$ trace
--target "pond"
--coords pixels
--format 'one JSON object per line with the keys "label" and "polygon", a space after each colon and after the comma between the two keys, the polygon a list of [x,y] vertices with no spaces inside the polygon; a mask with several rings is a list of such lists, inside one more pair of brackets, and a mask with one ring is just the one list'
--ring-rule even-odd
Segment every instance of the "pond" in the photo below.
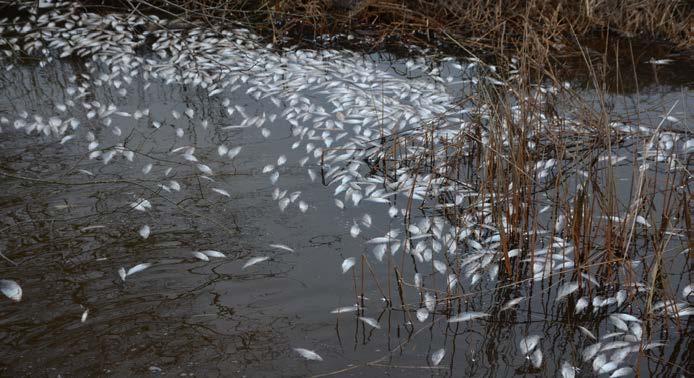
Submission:
{"label": "pond", "polygon": [[[5,55],[0,76],[0,232],[0,277],[5,295],[21,286],[21,301],[2,296],[0,332],[5,358],[0,364],[3,375],[43,375],[312,376],[319,375],[565,376],[690,376],[688,347],[691,343],[691,175],[694,147],[686,111],[694,104],[691,87],[661,84],[630,94],[610,94],[610,127],[618,134],[616,145],[582,155],[581,145],[600,138],[578,127],[582,120],[570,109],[555,117],[537,114],[540,129],[529,132],[522,147],[542,152],[551,142],[544,131],[571,131],[566,156],[538,152],[521,171],[534,182],[532,191],[513,203],[515,185],[488,187],[480,183],[499,174],[488,169],[496,159],[512,162],[513,138],[494,134],[495,109],[460,100],[505,85],[493,68],[474,58],[395,57],[390,54],[274,47],[243,28],[176,27],[154,16],[88,13],[68,5],[0,21]],[[547,102],[555,88],[538,86]],[[588,89],[580,92],[586,104],[596,95]],[[533,213],[521,222],[516,215],[527,210]],[[577,227],[586,227],[586,235],[575,238]],[[610,245],[627,246],[614,256]],[[681,70],[677,63],[656,70]],[[579,212],[593,223],[575,221]]]}

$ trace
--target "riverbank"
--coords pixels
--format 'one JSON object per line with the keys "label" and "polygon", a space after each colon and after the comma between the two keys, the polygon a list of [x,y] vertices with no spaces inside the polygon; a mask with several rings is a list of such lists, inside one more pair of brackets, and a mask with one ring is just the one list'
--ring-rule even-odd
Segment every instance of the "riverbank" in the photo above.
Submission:
{"label": "riverbank", "polygon": [[396,38],[405,43],[425,45],[452,38],[469,48],[480,47],[490,50],[521,46],[528,43],[542,42],[546,47],[560,49],[562,45],[578,47],[585,39],[594,37],[596,33],[609,32],[615,36],[667,42],[685,49],[692,47],[692,3],[684,0],[636,0],[609,2],[595,0],[581,1],[545,1],[491,0],[443,1],[409,0],[404,1],[332,0],[248,1],[242,0],[206,1],[202,0],[134,0],[121,3],[134,11],[147,9],[156,10],[174,17],[202,20],[211,24],[222,24],[231,20],[245,23],[256,30],[264,30],[278,42],[289,35],[333,35],[354,33],[370,36],[373,43],[380,43],[390,38]]}

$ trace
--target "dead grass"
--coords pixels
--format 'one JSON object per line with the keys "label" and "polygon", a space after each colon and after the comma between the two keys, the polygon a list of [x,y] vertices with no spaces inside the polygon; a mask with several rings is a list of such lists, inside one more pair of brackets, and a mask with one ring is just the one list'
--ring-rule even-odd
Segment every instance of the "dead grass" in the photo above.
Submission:
{"label": "dead grass", "polygon": [[536,35],[542,38],[549,49],[565,45],[575,46],[576,42],[599,31],[609,31],[623,36],[665,40],[683,48],[691,48],[694,44],[694,6],[687,0],[631,0],[621,1],[599,0],[476,0],[459,1],[449,0],[270,0],[261,1],[241,0],[121,0],[124,4],[132,8],[157,8],[172,15],[187,18],[195,18],[215,23],[242,20],[273,35],[277,41],[286,36],[332,34],[352,31],[360,34],[367,30],[376,44],[394,36],[408,43],[429,44],[447,34],[469,46],[499,49],[518,47],[527,35]]}

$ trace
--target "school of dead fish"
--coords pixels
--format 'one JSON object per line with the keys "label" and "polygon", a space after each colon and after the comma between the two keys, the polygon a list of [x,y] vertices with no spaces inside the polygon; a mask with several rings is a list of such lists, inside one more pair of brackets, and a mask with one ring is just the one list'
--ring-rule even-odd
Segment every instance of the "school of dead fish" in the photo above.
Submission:
{"label": "school of dead fish", "polygon": [[[48,8],[21,23],[7,18],[0,20],[0,46],[9,59],[19,51],[42,57],[41,66],[72,55],[88,58],[88,72],[70,78],[64,102],[56,105],[54,115],[18,113],[14,119],[0,117],[0,131],[14,130],[55,138],[62,144],[83,144],[86,157],[107,165],[120,161],[141,162],[142,175],[161,175],[160,188],[166,192],[186,190],[181,183],[169,177],[174,169],[140,157],[124,143],[102,142],[92,128],[100,127],[118,141],[129,132],[113,124],[114,117],[133,120],[148,119],[146,127],[162,131],[168,124],[184,120],[204,130],[212,127],[191,108],[174,109],[168,114],[153,114],[147,109],[125,111],[112,104],[89,99],[97,87],[109,86],[123,98],[136,83],[146,90],[154,80],[206,89],[209,99],[220,98],[230,124],[217,127],[226,132],[255,128],[266,139],[281,121],[291,126],[292,150],[303,149],[306,155],[295,163],[282,154],[261,169],[273,186],[273,198],[282,212],[294,205],[302,214],[312,209],[302,193],[281,188],[283,166],[293,163],[305,168],[310,181],[321,179],[333,187],[336,208],[358,207],[364,202],[382,205],[389,218],[406,217],[407,209],[396,207],[396,198],[405,196],[421,203],[435,202],[434,209],[457,207],[470,198],[473,204],[464,216],[465,227],[451,225],[444,217],[431,214],[404,226],[368,236],[373,220],[368,212],[350,222],[349,233],[352,238],[362,238],[378,262],[399,252],[410,255],[419,263],[432,268],[429,273],[417,273],[411,280],[422,294],[423,306],[415,311],[418,322],[425,322],[437,312],[438,303],[426,278],[439,273],[444,291],[454,292],[458,285],[476,285],[484,279],[496,282],[502,258],[498,225],[489,218],[492,198],[466,183],[453,183],[431,172],[423,173],[406,164],[396,165],[393,177],[371,172],[368,165],[387,156],[388,145],[383,140],[399,143],[397,138],[406,135],[409,140],[398,147],[414,155],[424,150],[425,139],[416,137],[424,124],[437,123],[432,140],[449,140],[472,125],[469,116],[490,117],[490,110],[459,109],[445,85],[459,79],[473,86],[481,82],[503,87],[505,83],[485,74],[495,70],[475,58],[463,63],[450,59],[445,61],[459,73],[444,78],[423,59],[411,59],[404,64],[409,71],[422,73],[423,79],[405,79],[385,72],[356,53],[331,50],[276,49],[245,29],[217,30],[195,27],[183,30],[166,28],[168,21],[152,16],[146,19],[139,16],[77,12],[75,3]],[[589,329],[579,326],[581,333],[596,342],[583,349],[582,357],[596,373],[619,377],[633,374],[633,369],[625,365],[629,354],[663,346],[644,335],[640,318],[617,311],[627,299],[647,290],[646,285],[637,283],[608,296],[577,297],[572,308],[576,314],[610,308],[609,323],[616,331],[597,339]],[[507,252],[510,258],[518,257],[531,266],[532,279],[539,282],[573,267],[573,242],[564,236],[565,216],[560,210],[538,241],[532,255],[516,249]],[[680,133],[613,121],[613,130],[650,141],[639,155],[644,170],[654,163],[665,162],[672,170],[681,169],[694,150],[694,140]],[[206,161],[187,140],[184,128],[171,128],[181,143],[169,153],[211,183],[209,191],[230,200],[232,192],[214,181],[219,162]],[[683,301],[665,300],[655,303],[651,313],[665,317],[685,317],[694,313],[689,301],[692,290],[689,284],[682,292]],[[544,366],[540,335],[528,335],[520,341],[519,352],[535,369]],[[245,109],[224,97],[237,91],[275,106],[260,114],[247,114]],[[565,280],[556,286],[555,303],[563,307],[579,289],[579,282]],[[535,162],[531,170],[538,180],[549,180],[562,161],[548,159]],[[363,315],[363,308],[355,304],[331,310],[335,315],[357,312],[357,320],[377,330],[382,328],[378,320]],[[16,281],[0,279],[0,291],[14,302],[22,300],[22,289]],[[473,311],[447,317],[447,323],[483,321],[492,313]],[[129,205],[134,211],[147,212],[157,206],[156,198],[136,197]],[[219,145],[215,154],[230,162],[242,152],[243,146]],[[153,266],[146,262],[117,270],[122,281]],[[202,261],[227,257],[222,251],[191,251],[193,257]],[[605,153],[598,161],[616,166],[629,157]],[[321,356],[311,349],[293,348],[306,360],[323,361]],[[579,368],[564,360],[560,372],[563,377],[573,377]],[[447,352],[441,348],[428,356],[432,366],[440,365]],[[272,256],[255,256],[246,260],[241,270],[269,260]],[[520,296],[501,305],[500,311],[512,310],[527,298]],[[340,263],[344,275],[358,264],[354,256]],[[137,232],[145,240],[157,232],[144,223]],[[641,227],[654,227],[643,215],[630,219]],[[316,105],[308,93],[320,94],[329,106]],[[585,270],[579,276],[599,287],[598,279]],[[282,244],[270,244],[270,248],[288,253],[295,250]],[[135,51],[146,45],[154,55],[144,57]],[[680,119],[668,114],[662,122],[680,123]],[[628,222],[624,217],[609,216],[610,222]],[[462,257],[458,266],[450,265],[455,255]],[[445,155],[445,148],[434,148],[435,153]],[[14,67],[8,59],[5,68],[8,72]],[[503,216],[501,226],[512,227]],[[95,176],[91,171],[81,170],[86,176]],[[567,128],[579,127],[567,120]],[[87,321],[88,308],[80,320]],[[439,202],[445,193],[448,202]],[[93,131],[84,131],[86,123]],[[143,25],[145,32],[135,32]]]}

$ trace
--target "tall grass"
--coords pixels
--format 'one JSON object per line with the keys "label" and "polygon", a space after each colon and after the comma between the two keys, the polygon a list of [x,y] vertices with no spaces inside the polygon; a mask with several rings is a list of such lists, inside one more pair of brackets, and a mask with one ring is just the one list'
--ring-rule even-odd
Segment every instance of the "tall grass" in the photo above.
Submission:
{"label": "tall grass", "polygon": [[371,43],[378,43],[395,36],[405,41],[426,44],[447,33],[468,45],[490,49],[521,45],[530,32],[544,35],[549,48],[556,48],[566,45],[575,45],[575,37],[587,37],[600,30],[614,32],[620,35],[663,39],[683,47],[691,47],[694,40],[691,31],[694,13],[692,3],[685,0],[633,0],[621,1],[587,0],[574,1],[570,0],[467,0],[463,1],[435,0],[226,0],[219,1],[198,0],[121,0],[122,3],[134,9],[157,9],[171,16],[203,20],[214,23],[234,21],[252,24],[256,30],[260,29],[272,34],[276,41],[288,35],[295,35],[353,32],[363,35],[366,26]]}

